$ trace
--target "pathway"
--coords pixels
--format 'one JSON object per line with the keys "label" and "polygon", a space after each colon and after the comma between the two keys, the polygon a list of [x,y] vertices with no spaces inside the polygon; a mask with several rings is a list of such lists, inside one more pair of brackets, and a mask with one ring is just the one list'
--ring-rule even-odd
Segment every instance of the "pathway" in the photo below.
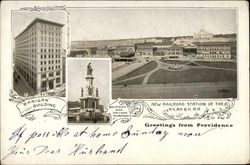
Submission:
{"label": "pathway", "polygon": [[112,73],[112,80],[115,80],[119,78],[124,75],[128,74],[128,73],[133,71],[140,67],[145,65],[147,62],[148,61],[142,61],[140,62],[136,62],[126,65],[122,68],[113,72]]}
{"label": "pathway", "polygon": [[[223,70],[236,71],[235,69],[227,68],[221,68],[205,66],[197,63],[194,61],[188,61],[188,62],[184,64],[181,64],[182,66],[183,67],[179,70],[173,70],[168,68],[173,64],[171,64],[162,62],[158,60],[153,60],[157,63],[157,67],[151,71],[150,71],[146,73],[142,74],[132,77],[122,80],[114,82],[113,84],[115,84],[126,81],[131,80],[145,76],[145,77],[142,83],[144,85],[148,84],[148,81],[151,75],[158,70],[161,69],[172,71],[181,71],[186,70],[192,68],[201,68],[216,69]],[[198,66],[189,66],[188,64],[192,63],[192,62]]]}

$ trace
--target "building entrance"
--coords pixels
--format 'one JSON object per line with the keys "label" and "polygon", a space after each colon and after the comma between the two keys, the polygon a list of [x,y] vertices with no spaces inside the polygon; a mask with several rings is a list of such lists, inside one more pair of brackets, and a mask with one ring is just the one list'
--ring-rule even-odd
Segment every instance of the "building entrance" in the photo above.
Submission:
{"label": "building entrance", "polygon": [[50,80],[49,83],[49,90],[52,89],[54,89],[54,85],[53,80]]}

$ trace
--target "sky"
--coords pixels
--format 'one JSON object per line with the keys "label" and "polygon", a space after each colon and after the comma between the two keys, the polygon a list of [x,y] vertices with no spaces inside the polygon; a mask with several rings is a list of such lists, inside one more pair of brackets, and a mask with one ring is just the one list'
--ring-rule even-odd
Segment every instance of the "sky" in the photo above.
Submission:
{"label": "sky", "polygon": [[66,66],[67,70],[66,77],[68,82],[67,86],[68,100],[71,101],[79,101],[79,100],[81,93],[81,87],[83,87],[84,89],[84,93],[86,93],[86,89],[85,89],[87,82],[85,78],[87,74],[87,66],[90,61],[93,69],[92,73],[94,77],[93,83],[95,88],[96,88],[97,86],[100,99],[100,104],[104,105],[108,105],[110,102],[110,90],[111,92],[110,85],[111,81],[110,70],[110,59],[103,59],[105,58],[99,59],[91,59],[85,58],[77,59],[73,58],[75,59],[67,59],[67,64]]}
{"label": "sky", "polygon": [[67,16],[65,12],[61,11],[40,12],[15,11],[13,11],[12,14],[12,28],[13,40],[14,42],[14,38],[22,32],[35,18],[39,17],[39,18],[51,21],[58,23],[64,24],[62,31],[64,35],[61,37],[63,37],[62,42],[62,48],[65,49],[66,47],[66,28]]}
{"label": "sky", "polygon": [[192,35],[200,30],[202,26],[207,31],[218,34],[236,33],[236,9],[206,8],[180,8],[178,9],[162,8],[94,8],[80,8],[76,9],[70,9],[71,25],[71,41],[93,40],[116,39],[136,38],[147,37],[167,37],[185,35]]}

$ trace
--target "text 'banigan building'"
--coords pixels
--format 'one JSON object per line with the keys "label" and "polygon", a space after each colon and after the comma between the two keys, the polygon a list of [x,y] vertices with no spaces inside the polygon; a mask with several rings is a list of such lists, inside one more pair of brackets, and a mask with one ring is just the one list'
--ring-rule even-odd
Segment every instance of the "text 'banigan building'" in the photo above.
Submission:
{"label": "text 'banigan building'", "polygon": [[26,29],[22,31],[19,35],[15,37],[15,54],[14,58],[15,64],[15,71],[25,79],[28,86],[32,88],[35,92],[39,94],[43,92],[52,91],[58,88],[60,88],[63,82],[62,59],[63,54],[62,47],[62,27],[65,25],[38,18],[36,18],[28,25]]}

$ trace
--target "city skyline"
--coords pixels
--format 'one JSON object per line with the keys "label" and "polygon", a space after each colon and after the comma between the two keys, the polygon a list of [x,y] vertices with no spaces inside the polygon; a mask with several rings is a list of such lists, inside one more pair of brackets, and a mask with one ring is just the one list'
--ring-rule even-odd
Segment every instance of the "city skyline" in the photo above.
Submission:
{"label": "city skyline", "polygon": [[177,9],[157,8],[119,8],[93,8],[87,9],[70,9],[71,23],[71,41],[109,40],[140,38],[159,37],[191,36],[198,32],[203,27],[205,30],[214,34],[229,34],[236,33],[236,9],[192,8]]}

